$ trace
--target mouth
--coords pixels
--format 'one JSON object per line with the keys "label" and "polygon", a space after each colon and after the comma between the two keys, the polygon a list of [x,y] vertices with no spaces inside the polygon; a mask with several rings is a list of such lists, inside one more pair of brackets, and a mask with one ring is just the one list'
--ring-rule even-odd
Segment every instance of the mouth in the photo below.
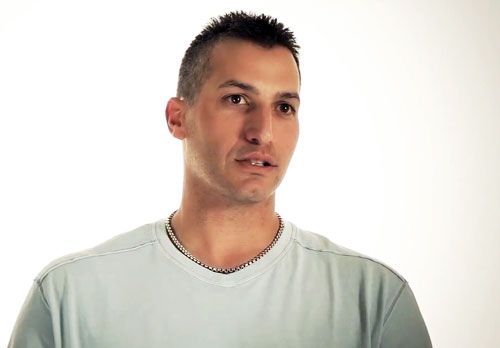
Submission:
{"label": "mouth", "polygon": [[237,162],[246,162],[253,166],[264,167],[276,167],[276,165],[274,165],[267,161],[262,161],[253,159],[250,159],[246,160],[237,160]]}
{"label": "mouth", "polygon": [[235,159],[238,162],[251,168],[259,167],[264,168],[271,169],[278,166],[275,158],[271,155],[267,153],[255,151],[255,152],[248,153],[240,157]]}

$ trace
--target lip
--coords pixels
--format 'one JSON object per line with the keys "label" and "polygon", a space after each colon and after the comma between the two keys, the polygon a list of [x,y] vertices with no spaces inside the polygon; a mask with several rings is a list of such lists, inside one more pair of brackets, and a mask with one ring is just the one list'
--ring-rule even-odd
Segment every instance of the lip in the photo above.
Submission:
{"label": "lip", "polygon": [[[253,167],[266,168],[270,168],[277,167],[277,166],[276,162],[273,157],[267,154],[256,152],[252,152],[240,158],[239,158],[235,160],[241,163],[247,163]],[[249,160],[255,160],[263,162],[267,162],[271,165],[262,167],[256,166],[254,166],[248,163]]]}

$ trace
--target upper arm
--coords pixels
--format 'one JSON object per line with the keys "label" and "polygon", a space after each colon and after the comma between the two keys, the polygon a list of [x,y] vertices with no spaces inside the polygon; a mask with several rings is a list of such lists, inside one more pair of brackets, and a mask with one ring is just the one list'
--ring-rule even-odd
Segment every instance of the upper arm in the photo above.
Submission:
{"label": "upper arm", "polygon": [[432,348],[432,346],[428,332],[413,293],[406,282],[386,317],[382,330],[381,341],[379,347],[384,348]]}
{"label": "upper arm", "polygon": [[47,303],[40,288],[39,284],[35,282],[32,287],[22,307],[11,336],[8,348],[23,348],[27,347],[34,348],[55,348],[51,314]]}

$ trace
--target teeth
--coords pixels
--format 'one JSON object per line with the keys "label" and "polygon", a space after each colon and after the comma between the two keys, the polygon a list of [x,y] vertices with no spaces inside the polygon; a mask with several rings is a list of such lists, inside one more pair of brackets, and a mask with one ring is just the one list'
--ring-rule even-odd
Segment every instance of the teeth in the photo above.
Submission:
{"label": "teeth", "polygon": [[249,161],[252,165],[263,166],[264,166],[264,162],[256,160],[249,160]]}

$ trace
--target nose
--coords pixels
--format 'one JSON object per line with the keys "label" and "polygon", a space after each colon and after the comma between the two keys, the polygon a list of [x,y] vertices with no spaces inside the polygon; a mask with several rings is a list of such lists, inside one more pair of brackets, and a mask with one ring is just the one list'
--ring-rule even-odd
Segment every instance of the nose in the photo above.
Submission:
{"label": "nose", "polygon": [[263,107],[259,107],[254,109],[248,116],[245,126],[244,131],[246,140],[251,143],[257,145],[265,145],[271,143],[273,139],[273,128],[272,130],[273,113],[272,109]]}

